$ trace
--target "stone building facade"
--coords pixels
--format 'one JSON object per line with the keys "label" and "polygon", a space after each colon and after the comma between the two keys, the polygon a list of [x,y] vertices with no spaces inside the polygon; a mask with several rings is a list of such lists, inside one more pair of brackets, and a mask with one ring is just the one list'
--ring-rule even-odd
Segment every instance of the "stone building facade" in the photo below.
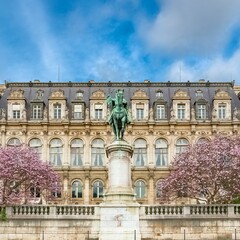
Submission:
{"label": "stone building facade", "polygon": [[[169,172],[169,166],[175,155],[180,153],[188,145],[209,139],[216,134],[237,134],[240,130],[239,114],[240,102],[232,82],[207,82],[203,81],[195,82],[151,82],[147,80],[143,82],[109,82],[103,83],[91,81],[82,83],[78,82],[68,82],[58,83],[37,81],[20,83],[7,83],[1,89],[0,110],[1,146],[26,144],[36,149],[39,153],[42,160],[50,162],[62,177],[62,193],[54,193],[57,197],[54,203],[63,204],[98,204],[102,202],[105,188],[106,190],[108,185],[108,159],[105,152],[105,147],[113,141],[114,137],[111,128],[106,122],[109,112],[106,101],[108,95],[114,96],[116,89],[123,89],[132,120],[125,132],[125,140],[135,148],[132,159],[132,186],[136,194],[136,198],[139,203],[153,205],[160,202],[157,190],[157,185]],[[35,201],[40,201],[37,195]]]}

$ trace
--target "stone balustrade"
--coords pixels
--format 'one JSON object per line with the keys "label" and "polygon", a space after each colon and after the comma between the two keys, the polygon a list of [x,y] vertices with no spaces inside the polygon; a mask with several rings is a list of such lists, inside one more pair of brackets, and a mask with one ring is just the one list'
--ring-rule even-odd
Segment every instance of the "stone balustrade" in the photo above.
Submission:
{"label": "stone balustrade", "polygon": [[[140,219],[163,218],[195,218],[199,217],[220,218],[222,217],[227,218],[227,217],[234,218],[240,218],[240,205],[164,205],[146,206],[140,205]],[[19,205],[21,206],[0,207],[1,212],[4,208],[8,218],[30,218],[34,217],[39,218],[71,218],[84,216],[88,218],[92,216],[98,218],[99,216],[99,206],[89,205],[28,205]]]}
{"label": "stone balustrade", "polygon": [[158,217],[165,218],[163,217],[170,218],[174,218],[183,217],[188,218],[205,217],[214,218],[229,217],[240,218],[240,205],[178,205],[161,205],[157,206],[141,206],[141,211],[140,209],[141,217],[146,218]]}
{"label": "stone balustrade", "polygon": [[60,206],[38,205],[19,205],[21,206],[16,206],[6,207],[5,210],[7,214],[8,218],[34,218],[32,217],[41,218],[51,218],[64,217],[85,216],[96,216],[96,214],[95,210],[96,206],[83,206],[77,205],[79,206],[64,205]]}

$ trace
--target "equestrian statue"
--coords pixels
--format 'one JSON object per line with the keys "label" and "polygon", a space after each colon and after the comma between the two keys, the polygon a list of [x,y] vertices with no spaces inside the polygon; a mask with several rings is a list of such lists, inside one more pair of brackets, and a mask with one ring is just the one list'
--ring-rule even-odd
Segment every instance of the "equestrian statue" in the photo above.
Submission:
{"label": "equestrian statue", "polygon": [[110,110],[110,114],[107,120],[107,121],[111,126],[113,130],[115,136],[115,140],[123,140],[124,131],[125,131],[127,124],[131,123],[130,122],[130,118],[128,112],[127,106],[127,102],[124,98],[123,93],[124,95],[124,90],[119,89],[116,91],[115,98],[111,98],[111,96],[108,96],[107,99],[107,103],[108,107]]}

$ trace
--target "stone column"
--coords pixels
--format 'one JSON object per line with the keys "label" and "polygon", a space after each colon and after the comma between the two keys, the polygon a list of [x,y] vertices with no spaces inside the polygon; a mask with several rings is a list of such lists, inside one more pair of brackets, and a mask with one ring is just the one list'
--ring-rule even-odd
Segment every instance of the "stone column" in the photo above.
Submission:
{"label": "stone column", "polygon": [[131,201],[131,202],[135,201],[134,194],[132,187],[131,176],[131,158],[133,151],[132,147],[126,142],[122,140],[118,140],[113,142],[112,144],[106,147],[106,152],[109,159],[109,164],[108,175],[109,177],[108,188],[105,195],[105,202],[125,202]]}

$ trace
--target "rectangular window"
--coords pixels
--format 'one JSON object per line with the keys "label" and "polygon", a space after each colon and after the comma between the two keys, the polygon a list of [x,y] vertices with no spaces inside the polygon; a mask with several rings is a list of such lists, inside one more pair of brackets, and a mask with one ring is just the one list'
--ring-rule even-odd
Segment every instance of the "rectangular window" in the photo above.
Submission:
{"label": "rectangular window", "polygon": [[42,117],[42,110],[40,105],[33,105],[33,107],[32,112],[33,110],[32,114],[32,118],[35,119],[41,119]]}
{"label": "rectangular window", "polygon": [[197,118],[200,119],[206,119],[206,105],[204,104],[198,104],[197,107]]}
{"label": "rectangular window", "polygon": [[165,115],[166,117],[165,110],[165,105],[157,105],[156,112],[156,119],[165,119],[166,118]]}
{"label": "rectangular window", "polygon": [[179,120],[181,120],[185,119],[185,104],[178,104],[177,107],[177,116]]}
{"label": "rectangular window", "polygon": [[103,105],[101,104],[95,104],[95,119],[101,120],[102,118],[103,120]]}
{"label": "rectangular window", "polygon": [[218,115],[219,119],[225,119],[226,117],[226,104],[219,104],[218,107]]}
{"label": "rectangular window", "polygon": [[13,112],[12,112],[14,120],[15,119],[20,119],[20,105],[19,104],[16,104],[12,105],[12,108]]}
{"label": "rectangular window", "polygon": [[54,104],[54,119],[61,119],[61,104]]}
{"label": "rectangular window", "polygon": [[167,166],[168,158],[168,149],[166,148],[157,148],[155,154],[156,154],[155,158],[156,156],[156,166]]}
{"label": "rectangular window", "polygon": [[82,119],[83,118],[82,109],[82,105],[80,104],[75,104],[74,107],[74,119]]}
{"label": "rectangular window", "polygon": [[136,118],[137,120],[141,120],[144,119],[144,104],[137,104],[136,107]]}

